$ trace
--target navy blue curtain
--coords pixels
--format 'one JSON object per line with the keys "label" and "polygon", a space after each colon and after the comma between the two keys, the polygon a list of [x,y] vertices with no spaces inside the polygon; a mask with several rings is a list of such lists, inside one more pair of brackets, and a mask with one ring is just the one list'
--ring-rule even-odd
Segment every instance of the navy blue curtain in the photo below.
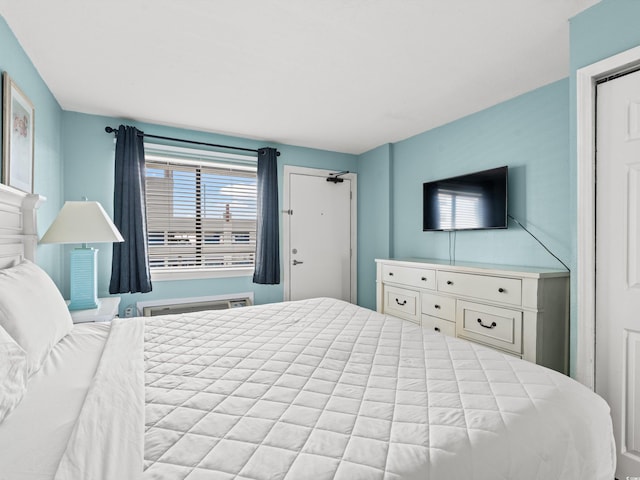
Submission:
{"label": "navy blue curtain", "polygon": [[279,231],[278,189],[277,174],[277,150],[272,148],[263,148],[258,150],[257,177],[257,228],[255,267],[253,282],[259,284],[280,284]]}
{"label": "navy blue curtain", "polygon": [[110,294],[123,293],[146,293],[152,290],[148,258],[145,189],[145,162],[142,132],[133,127],[120,125],[117,134],[115,157],[114,222],[124,238],[124,243],[113,243],[112,273],[109,289]]}

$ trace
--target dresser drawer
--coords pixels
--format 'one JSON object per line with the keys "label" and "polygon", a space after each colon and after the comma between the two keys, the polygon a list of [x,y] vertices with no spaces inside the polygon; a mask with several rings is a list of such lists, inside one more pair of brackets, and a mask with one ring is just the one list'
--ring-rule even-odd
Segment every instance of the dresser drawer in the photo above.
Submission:
{"label": "dresser drawer", "polygon": [[387,282],[400,284],[415,287],[436,290],[436,277],[435,270],[431,269],[427,269],[388,265],[382,265],[382,276],[383,282]]}
{"label": "dresser drawer", "polygon": [[522,328],[523,316],[522,311],[518,311],[458,300],[457,305],[457,311],[456,332],[458,336],[490,345],[518,354],[522,354]]}
{"label": "dresser drawer", "polygon": [[521,305],[522,297],[522,283],[521,279],[481,275],[443,271],[438,271],[437,286],[439,291],[501,303],[512,305]]}
{"label": "dresser drawer", "polygon": [[422,327],[427,330],[439,332],[443,334],[448,336],[455,337],[455,323],[450,321],[428,315],[422,314]]}
{"label": "dresser drawer", "polygon": [[419,323],[420,322],[419,301],[419,292],[410,290],[385,286],[384,291],[384,313],[396,316]]}
{"label": "dresser drawer", "polygon": [[422,293],[421,309],[423,314],[425,314],[454,322],[455,320],[455,298],[441,296],[424,292],[426,293]]}

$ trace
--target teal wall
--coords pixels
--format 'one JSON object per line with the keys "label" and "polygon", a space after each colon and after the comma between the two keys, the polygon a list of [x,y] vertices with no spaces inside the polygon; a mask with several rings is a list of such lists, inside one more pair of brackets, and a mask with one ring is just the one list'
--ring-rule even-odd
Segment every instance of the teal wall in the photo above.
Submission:
{"label": "teal wall", "polygon": [[634,47],[640,45],[640,29],[637,24],[640,17],[640,3],[636,0],[601,0],[601,2],[571,19],[570,42],[570,57],[571,77],[575,78],[575,70]]}
{"label": "teal wall", "polygon": [[[369,307],[375,304],[375,267],[372,260],[377,256],[434,258],[449,259],[449,232],[422,232],[422,186],[424,182],[504,165],[509,165],[509,213],[515,217],[566,263],[572,262],[569,178],[569,79],[564,79],[477,113],[394,144],[381,147],[359,156],[359,231],[360,239],[359,296],[361,304]],[[507,230],[471,231],[456,232],[455,237],[455,260],[504,264],[540,266],[562,269],[562,265],[516,224],[511,221]]]}
{"label": "teal wall", "polygon": [[[571,19],[570,40],[570,150],[571,166],[570,177],[571,205],[570,216],[572,223],[572,251],[576,252],[577,238],[577,220],[579,215],[590,215],[592,212],[581,212],[577,211],[576,136],[577,115],[576,110],[576,71],[581,68],[640,45],[640,0],[602,0],[601,2]],[[576,292],[576,278],[581,273],[575,269],[576,259],[575,253],[571,259],[574,273],[571,286],[572,293],[571,300],[571,343],[572,359],[575,359],[575,348],[577,344],[577,337]],[[572,361],[571,374],[575,374],[575,365]]]}
{"label": "teal wall", "polygon": [[[53,220],[62,205],[63,191],[63,158],[60,137],[60,127],[62,111],[58,103],[21,47],[2,16],[0,16],[0,72],[6,71],[34,105],[35,110],[34,163],[34,191],[46,197],[47,201],[40,207],[38,218],[39,233],[42,234]],[[37,261],[49,274],[59,287],[63,282],[62,271],[61,246],[45,245],[38,248]]]}
{"label": "teal wall", "polygon": [[358,161],[358,304],[375,310],[376,306],[376,299],[375,284],[376,273],[375,258],[388,258],[391,253],[391,234],[393,230],[389,199],[391,192],[390,178],[392,173],[391,168],[393,144],[386,144],[359,156]]}
{"label": "teal wall", "polygon": [[[357,157],[352,155],[279,144],[274,144],[195,131],[65,111],[62,115],[62,138],[65,157],[64,182],[65,187],[64,194],[66,200],[77,200],[85,196],[102,204],[109,214],[113,215],[113,179],[115,144],[113,134],[104,133],[105,126],[116,127],[122,123],[135,126],[147,133],[219,144],[225,144],[254,149],[265,146],[274,146],[282,153],[278,160],[279,170],[280,202],[282,206],[283,165],[292,165],[337,170],[348,170],[353,172],[357,170]],[[121,309],[140,300],[201,296],[253,291],[255,303],[265,303],[283,301],[283,286],[253,285],[251,277],[235,277],[231,278],[171,281],[153,281],[153,292],[146,294],[122,295]],[[99,266],[98,295],[107,295],[111,268],[111,245],[97,245]],[[63,294],[68,294],[68,284],[63,287]]]}
{"label": "teal wall", "polygon": [[[505,165],[509,166],[508,212],[524,225],[566,263],[570,254],[571,233],[570,228],[568,182],[569,178],[568,103],[569,83],[564,79],[477,113],[395,144],[393,151],[392,209],[393,223],[393,257],[449,258],[449,232],[422,232],[422,186],[423,182]],[[510,221],[508,230],[460,231],[455,236],[455,260],[504,264],[564,267],[519,227]]]}

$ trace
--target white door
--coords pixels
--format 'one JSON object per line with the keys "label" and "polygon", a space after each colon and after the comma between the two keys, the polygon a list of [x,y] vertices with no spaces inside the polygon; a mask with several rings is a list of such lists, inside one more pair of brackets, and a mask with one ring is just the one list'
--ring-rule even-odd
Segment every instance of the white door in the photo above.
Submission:
{"label": "white door", "polygon": [[597,147],[596,172],[597,183],[596,202],[596,364],[595,389],[610,404],[618,453],[617,479],[640,476],[640,71],[600,84],[597,89],[596,143]]}
{"label": "white door", "polygon": [[355,192],[355,174],[340,175],[342,182],[335,183],[327,181],[330,171],[312,169],[297,167],[285,167],[285,209],[284,222],[285,300],[296,300],[317,297],[329,297],[355,302]]}

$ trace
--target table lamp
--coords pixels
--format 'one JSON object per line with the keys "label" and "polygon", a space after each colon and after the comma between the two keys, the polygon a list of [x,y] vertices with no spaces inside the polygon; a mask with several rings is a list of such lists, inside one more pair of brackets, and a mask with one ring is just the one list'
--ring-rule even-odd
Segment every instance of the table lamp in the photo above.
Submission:
{"label": "table lamp", "polygon": [[97,255],[98,249],[87,247],[87,243],[103,243],[124,242],[123,238],[102,207],[97,201],[67,201],[52,224],[42,238],[39,243],[56,243],[63,244],[82,243],[81,247],[73,249],[70,254],[70,310],[96,309],[100,305],[97,296]]}

